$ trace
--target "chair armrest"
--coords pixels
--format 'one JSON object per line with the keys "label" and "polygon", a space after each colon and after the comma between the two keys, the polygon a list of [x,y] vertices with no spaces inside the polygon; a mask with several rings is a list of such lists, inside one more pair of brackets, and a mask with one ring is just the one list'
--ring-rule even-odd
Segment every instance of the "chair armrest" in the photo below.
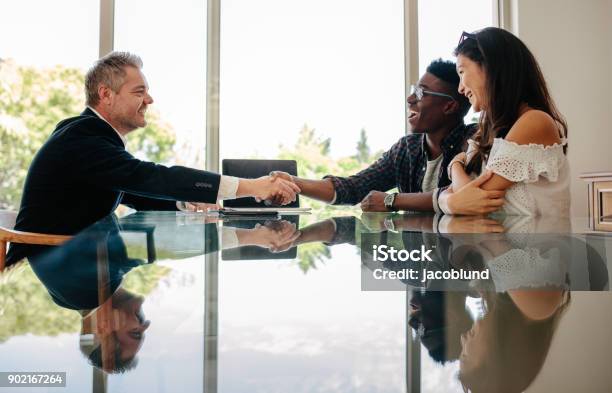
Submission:
{"label": "chair armrest", "polygon": [[0,241],[13,243],[17,243],[37,245],[59,245],[71,239],[73,236],[36,233],[19,231],[0,227]]}

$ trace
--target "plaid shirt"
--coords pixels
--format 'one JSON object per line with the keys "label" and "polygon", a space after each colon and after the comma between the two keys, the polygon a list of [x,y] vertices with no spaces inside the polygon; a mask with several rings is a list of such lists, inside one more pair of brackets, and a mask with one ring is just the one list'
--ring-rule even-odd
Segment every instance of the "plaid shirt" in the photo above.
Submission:
{"label": "plaid shirt", "polygon": [[[345,178],[328,175],[323,178],[330,178],[335,186],[336,198],[333,204],[346,205],[353,205],[359,203],[371,190],[387,191],[395,187],[402,193],[415,193],[422,192],[422,183],[428,162],[425,134],[410,134],[403,137],[388,150],[374,163],[367,168],[354,175]],[[457,154],[464,150],[468,139],[476,132],[476,124],[466,125],[461,123],[446,136],[441,145],[443,157],[438,176],[438,187],[443,187],[450,184],[447,174],[446,167]]]}

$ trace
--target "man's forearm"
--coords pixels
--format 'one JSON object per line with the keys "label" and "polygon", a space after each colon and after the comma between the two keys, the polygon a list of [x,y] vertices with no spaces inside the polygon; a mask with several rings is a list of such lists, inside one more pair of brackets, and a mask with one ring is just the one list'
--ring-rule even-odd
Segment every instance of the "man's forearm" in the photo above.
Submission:
{"label": "man's forearm", "polygon": [[433,192],[424,192],[420,193],[399,193],[395,200],[394,207],[400,210],[427,211],[433,211],[433,207],[432,196]]}
{"label": "man's forearm", "polygon": [[330,242],[333,240],[336,230],[335,224],[332,219],[327,219],[327,220],[313,224],[305,228],[301,229],[301,234],[300,238],[296,242],[296,244],[301,244],[313,242]]}
{"label": "man's forearm", "polygon": [[335,188],[333,182],[329,179],[315,180],[305,179],[294,176],[292,176],[293,181],[296,183],[301,190],[300,194],[326,203],[330,203],[333,201],[335,194]]}

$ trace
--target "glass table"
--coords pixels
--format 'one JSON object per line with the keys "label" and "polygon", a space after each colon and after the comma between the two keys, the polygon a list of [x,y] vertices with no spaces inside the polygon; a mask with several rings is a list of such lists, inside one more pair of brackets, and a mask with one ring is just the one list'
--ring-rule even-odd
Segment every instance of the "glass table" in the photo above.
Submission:
{"label": "glass table", "polygon": [[612,319],[612,297],[610,293],[612,235],[587,231],[587,217],[556,218],[500,217],[477,218],[406,214],[361,213],[355,210],[330,207],[309,215],[224,220],[203,213],[139,212],[120,218],[110,215],[80,233],[72,240],[0,274],[0,372],[65,372],[64,387],[0,387],[0,391],[131,392],[461,392],[465,386],[475,392],[512,391],[545,392],[612,391],[612,343],[608,338]]}

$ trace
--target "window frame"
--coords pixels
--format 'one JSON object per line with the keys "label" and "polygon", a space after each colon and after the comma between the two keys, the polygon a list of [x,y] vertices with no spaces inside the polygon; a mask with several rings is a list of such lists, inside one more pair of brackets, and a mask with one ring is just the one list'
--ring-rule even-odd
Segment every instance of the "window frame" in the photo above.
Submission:
{"label": "window frame", "polygon": [[[218,172],[220,155],[219,150],[219,101],[220,79],[220,10],[221,0],[201,0],[207,2],[207,15],[206,60],[207,64],[206,75],[206,142],[205,153],[206,161],[205,170]],[[409,95],[410,86],[418,81],[419,75],[418,0],[403,0],[404,4],[404,87],[405,97]],[[114,26],[115,0],[100,0],[100,21],[99,56],[101,57],[112,51],[114,47]],[[493,13],[492,18],[494,26],[509,29],[512,25],[510,0],[490,0],[493,4]],[[408,120],[405,118],[405,133],[409,130]],[[406,111],[408,110],[406,101],[405,103]]]}

